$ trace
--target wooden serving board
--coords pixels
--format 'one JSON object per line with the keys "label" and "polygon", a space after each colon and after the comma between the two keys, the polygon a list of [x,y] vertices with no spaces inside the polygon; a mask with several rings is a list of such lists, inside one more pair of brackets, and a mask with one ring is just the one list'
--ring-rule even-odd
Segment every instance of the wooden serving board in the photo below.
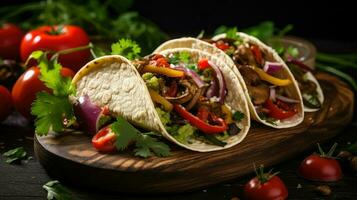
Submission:
{"label": "wooden serving board", "polygon": [[164,158],[153,157],[146,159],[135,157],[129,152],[110,154],[100,154],[91,146],[90,137],[82,134],[65,134],[59,137],[48,136],[44,137],[36,137],[34,147],[37,158],[51,176],[57,179],[74,184],[110,191],[116,191],[130,193],[164,193],[185,191],[200,188],[242,176],[253,171],[253,162],[270,166],[296,155],[320,142],[330,139],[336,135],[351,121],[353,113],[354,97],[353,93],[345,83],[328,74],[320,73],[317,76],[323,88],[325,99],[323,107],[319,112],[307,113],[303,123],[293,128],[285,129],[274,129],[254,123],[243,142],[231,148],[220,151],[204,153],[194,152],[173,146],[171,156]]}

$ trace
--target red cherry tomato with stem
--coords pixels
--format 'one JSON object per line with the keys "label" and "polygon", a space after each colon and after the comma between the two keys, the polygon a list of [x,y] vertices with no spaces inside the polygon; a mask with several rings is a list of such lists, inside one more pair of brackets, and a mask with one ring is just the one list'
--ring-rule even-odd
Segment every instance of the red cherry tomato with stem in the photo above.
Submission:
{"label": "red cherry tomato with stem", "polygon": [[249,181],[245,186],[244,189],[244,194],[246,199],[249,200],[282,200],[287,199],[288,195],[288,191],[285,185],[281,179],[276,175],[278,173],[271,174],[271,171],[267,173],[264,173],[262,165],[257,172],[257,169],[256,172],[257,176]]}
{"label": "red cherry tomato with stem", "polygon": [[313,154],[304,159],[300,165],[298,170],[298,174],[302,177],[309,180],[331,182],[340,180],[343,176],[340,164],[339,163],[332,155],[337,145],[336,142],[331,148],[327,154],[323,151],[319,144],[318,143],[319,152],[320,150],[320,155],[316,154]]}
{"label": "red cherry tomato with stem", "polygon": [[[52,51],[57,52],[62,50],[85,46],[89,44],[89,38],[86,32],[81,28],[77,26],[67,25],[63,26],[43,26],[37,29],[31,31],[26,34],[23,39],[21,43],[21,58],[24,63],[33,51],[39,50],[48,51]],[[58,61],[64,66],[69,66],[73,71],[77,71],[88,62],[90,55],[90,49],[85,49],[83,50],[74,52],[66,54],[60,55]]]}
{"label": "red cherry tomato with stem", "polygon": [[[39,80],[40,71],[38,67],[31,67],[20,76],[14,85],[12,89],[12,95],[14,106],[18,112],[28,119],[31,119],[31,105],[36,98],[36,94],[41,91],[51,92],[51,90],[45,86],[43,82]],[[61,75],[68,77],[73,77],[75,73],[71,69],[63,67],[61,70]]]}
{"label": "red cherry tomato with stem", "polygon": [[17,60],[20,58],[19,53],[21,41],[23,37],[24,34],[20,28],[13,24],[10,24],[7,23],[0,25],[0,57],[3,59],[8,59]]}
{"label": "red cherry tomato with stem", "polygon": [[10,115],[12,111],[12,101],[11,94],[5,86],[0,85],[0,122],[6,119],[8,115]]}

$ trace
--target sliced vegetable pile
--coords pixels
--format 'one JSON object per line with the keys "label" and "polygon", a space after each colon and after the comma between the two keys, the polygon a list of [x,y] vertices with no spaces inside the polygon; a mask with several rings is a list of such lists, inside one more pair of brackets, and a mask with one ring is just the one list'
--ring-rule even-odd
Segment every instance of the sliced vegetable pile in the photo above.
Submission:
{"label": "sliced vegetable pile", "polygon": [[207,58],[193,58],[189,52],[182,51],[164,56],[160,54],[155,54],[133,62],[136,65],[149,90],[150,96],[155,104],[155,108],[161,119],[165,127],[172,136],[181,143],[185,144],[192,143],[195,139],[203,142],[220,146],[226,146],[224,140],[233,135],[237,135],[241,130],[236,124],[244,118],[244,114],[238,110],[234,110],[224,102],[227,94],[226,84],[221,70]]}

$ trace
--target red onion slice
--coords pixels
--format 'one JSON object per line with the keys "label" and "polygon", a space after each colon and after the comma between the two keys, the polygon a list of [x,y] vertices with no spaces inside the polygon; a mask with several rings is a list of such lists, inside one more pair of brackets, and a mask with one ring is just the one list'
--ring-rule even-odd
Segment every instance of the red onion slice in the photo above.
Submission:
{"label": "red onion slice", "polygon": [[293,64],[299,67],[303,70],[306,71],[310,71],[310,72],[314,70],[312,68],[297,60],[296,59],[288,58],[286,62],[289,64]]}
{"label": "red onion slice", "polygon": [[282,67],[282,64],[275,62],[267,62],[269,61],[265,62],[265,66],[264,64],[263,70],[269,74],[272,74],[282,69],[283,65]]}
{"label": "red onion slice", "polygon": [[211,84],[207,90],[206,95],[204,95],[208,98],[211,98],[215,96],[217,97],[218,95],[218,88],[219,90],[218,82],[215,77],[211,82]]}
{"label": "red onion slice", "polygon": [[221,104],[223,104],[225,99],[226,93],[226,86],[223,74],[222,73],[218,66],[216,66],[213,62],[209,61],[208,62],[209,64],[215,72],[216,78],[218,82],[219,86],[219,93],[218,102]]}
{"label": "red onion slice", "polygon": [[101,128],[99,123],[100,119],[103,115],[103,109],[100,107],[91,102],[87,94],[83,96],[79,97],[77,102],[74,105],[74,109],[75,113],[78,118],[80,126],[90,134],[94,134]]}
{"label": "red onion slice", "polygon": [[205,86],[205,83],[204,82],[197,73],[192,70],[187,68],[183,66],[176,66],[172,67],[171,65],[171,68],[182,71],[184,71],[186,75],[190,76],[199,88],[201,88]]}

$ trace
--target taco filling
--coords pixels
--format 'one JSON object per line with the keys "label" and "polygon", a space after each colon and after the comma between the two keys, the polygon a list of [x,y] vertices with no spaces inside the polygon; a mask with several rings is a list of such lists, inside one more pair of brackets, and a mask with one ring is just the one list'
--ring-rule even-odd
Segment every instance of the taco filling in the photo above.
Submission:
{"label": "taco filling", "polygon": [[274,124],[278,121],[288,119],[298,114],[299,105],[300,101],[293,98],[286,88],[288,86],[294,82],[284,76],[283,65],[277,61],[271,53],[248,41],[243,41],[238,35],[234,39],[225,37],[215,40],[209,40],[207,41],[223,51],[231,57],[242,76],[246,85],[251,101],[259,117],[269,123]]}
{"label": "taco filling", "polygon": [[231,136],[238,135],[243,127],[238,123],[245,117],[242,111],[232,109],[226,102],[227,91],[225,79],[219,67],[207,58],[198,58],[191,56],[189,52],[181,51],[166,55],[154,54],[133,62],[134,66],[137,68],[149,91],[151,98],[155,105],[155,109],[159,116],[162,123],[169,134],[182,144],[190,144],[197,140],[202,142],[219,146],[224,146],[228,143],[224,141]]}
{"label": "taco filling", "polygon": [[320,86],[318,82],[312,73],[312,69],[301,62],[296,60],[291,59],[287,59],[287,63],[290,70],[293,74],[298,83],[300,91],[302,95],[303,101],[303,103],[305,107],[305,111],[315,111],[321,108],[324,99],[322,91]]}

